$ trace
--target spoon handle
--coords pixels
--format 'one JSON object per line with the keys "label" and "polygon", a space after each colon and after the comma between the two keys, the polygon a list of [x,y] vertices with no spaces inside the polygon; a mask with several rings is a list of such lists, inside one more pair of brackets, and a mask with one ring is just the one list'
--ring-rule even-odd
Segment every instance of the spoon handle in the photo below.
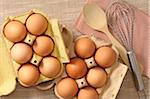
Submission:
{"label": "spoon handle", "polygon": [[117,49],[119,52],[121,57],[125,64],[129,66],[129,63],[126,49],[122,46],[124,45],[119,44],[121,43],[117,41],[109,31],[108,29],[104,29],[104,31],[103,31],[109,38],[114,45]]}

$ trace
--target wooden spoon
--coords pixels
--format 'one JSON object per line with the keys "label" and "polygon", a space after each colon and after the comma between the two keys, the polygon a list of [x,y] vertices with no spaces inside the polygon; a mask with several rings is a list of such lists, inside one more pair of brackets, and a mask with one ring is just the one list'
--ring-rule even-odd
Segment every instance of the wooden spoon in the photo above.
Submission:
{"label": "wooden spoon", "polygon": [[98,6],[95,4],[86,4],[83,9],[84,18],[86,23],[92,28],[98,31],[100,31],[106,34],[114,45],[118,50],[122,59],[126,65],[127,64],[129,67],[129,60],[128,62],[127,52],[125,48],[117,41],[109,31],[108,28],[106,16],[105,12]]}

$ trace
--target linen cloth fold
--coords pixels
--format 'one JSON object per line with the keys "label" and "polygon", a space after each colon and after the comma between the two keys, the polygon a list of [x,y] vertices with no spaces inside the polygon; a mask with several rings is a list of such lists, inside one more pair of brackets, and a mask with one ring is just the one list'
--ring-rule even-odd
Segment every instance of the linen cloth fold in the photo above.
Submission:
{"label": "linen cloth fold", "polygon": [[[133,7],[135,14],[135,22],[134,26],[133,41],[133,48],[136,54],[137,58],[137,59],[142,65],[144,69],[144,72],[143,72],[146,76],[150,78],[150,23],[149,25],[150,21],[150,17],[147,14],[136,8],[130,5],[132,7]],[[89,34],[87,35],[93,34],[97,37],[101,39],[103,39],[107,41],[110,41],[106,35],[104,33],[96,31],[87,25],[84,19],[84,17],[82,11],[81,12],[75,24],[76,29],[83,34]],[[101,7],[104,11],[105,11],[108,6],[111,2],[111,0],[88,0],[87,3],[94,3]]]}

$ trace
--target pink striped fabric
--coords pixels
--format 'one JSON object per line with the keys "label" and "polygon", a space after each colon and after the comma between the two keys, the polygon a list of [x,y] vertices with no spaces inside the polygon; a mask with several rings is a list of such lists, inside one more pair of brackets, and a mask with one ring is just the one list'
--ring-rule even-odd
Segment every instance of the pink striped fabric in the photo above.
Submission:
{"label": "pink striped fabric", "polygon": [[[148,15],[141,11],[133,7],[135,12],[135,20],[136,20],[134,28],[136,29],[134,29],[133,38],[133,45],[135,52],[137,56],[138,61],[143,65],[144,69],[144,74],[148,77],[150,78],[150,23],[149,25],[150,21],[150,17]],[[91,28],[85,23],[83,13],[82,15],[82,11],[81,13],[77,20],[75,24],[77,30],[83,34],[93,34],[97,37],[101,39],[103,39],[109,41],[107,37],[102,33],[96,31]],[[109,4],[110,2],[110,0],[88,0],[88,3],[95,3],[101,7],[101,8],[105,10]]]}

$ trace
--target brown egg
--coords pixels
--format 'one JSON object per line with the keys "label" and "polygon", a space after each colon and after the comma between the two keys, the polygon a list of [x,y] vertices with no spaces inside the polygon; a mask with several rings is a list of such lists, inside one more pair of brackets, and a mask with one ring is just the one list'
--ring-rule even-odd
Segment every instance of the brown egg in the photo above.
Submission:
{"label": "brown egg", "polygon": [[95,56],[95,60],[97,64],[104,68],[110,67],[111,66],[115,63],[116,59],[116,54],[114,50],[112,48],[108,47],[100,47],[96,52]]}
{"label": "brown egg", "polygon": [[52,53],[52,52],[54,48],[54,43],[52,39],[50,37],[46,36],[40,36],[38,37],[37,37],[33,45],[33,49],[35,52],[36,53],[41,56],[46,56]]}
{"label": "brown egg", "polygon": [[107,75],[105,71],[101,68],[99,67],[95,67],[91,69],[90,69],[87,75],[87,82],[93,87],[97,88],[102,87],[105,83],[106,85],[107,79]]}
{"label": "brown egg", "polygon": [[33,52],[32,53],[32,48],[28,45],[24,43],[16,43],[11,49],[11,55],[12,57],[17,63],[22,64],[27,62],[31,59]]}
{"label": "brown egg", "polygon": [[90,87],[86,87],[82,89],[81,89],[78,94],[78,98],[76,99],[99,99],[99,96],[97,92],[94,88]]}
{"label": "brown egg", "polygon": [[87,66],[85,62],[83,62],[85,61],[80,58],[73,58],[69,61],[71,62],[67,64],[66,67],[66,71],[69,76],[76,79],[81,78],[86,75],[87,71]]}
{"label": "brown egg", "polygon": [[5,37],[9,40],[13,42],[18,42],[24,39],[27,33],[26,28],[23,23],[22,23],[18,21],[10,21],[9,24],[8,22],[4,28],[4,31]]}
{"label": "brown egg", "polygon": [[32,86],[36,84],[36,83],[39,79],[40,75],[38,68],[31,64],[25,64],[23,65],[22,65],[18,72],[18,79],[24,84],[28,86]]}
{"label": "brown egg", "polygon": [[47,20],[43,15],[39,14],[33,14],[30,16],[29,17],[26,22],[26,26],[29,32],[34,35],[39,35],[43,34],[46,30],[48,25],[48,21]]}
{"label": "brown egg", "polygon": [[76,95],[78,91],[78,87],[76,82],[74,82],[76,81],[70,78],[65,78],[63,79],[56,84],[56,90],[59,96],[63,98],[64,99],[71,99]]}
{"label": "brown egg", "polygon": [[84,37],[79,39],[75,42],[75,46],[74,49],[75,47],[75,52],[77,55],[78,56],[82,58],[88,58],[92,56],[94,54],[96,47],[95,43],[90,39],[86,37]]}
{"label": "brown egg", "polygon": [[43,58],[43,60],[41,62],[40,66],[39,67],[40,71],[42,74],[43,75],[50,78],[53,77],[57,76],[60,72],[61,70],[61,66],[60,62],[57,58],[53,57],[47,57]]}

